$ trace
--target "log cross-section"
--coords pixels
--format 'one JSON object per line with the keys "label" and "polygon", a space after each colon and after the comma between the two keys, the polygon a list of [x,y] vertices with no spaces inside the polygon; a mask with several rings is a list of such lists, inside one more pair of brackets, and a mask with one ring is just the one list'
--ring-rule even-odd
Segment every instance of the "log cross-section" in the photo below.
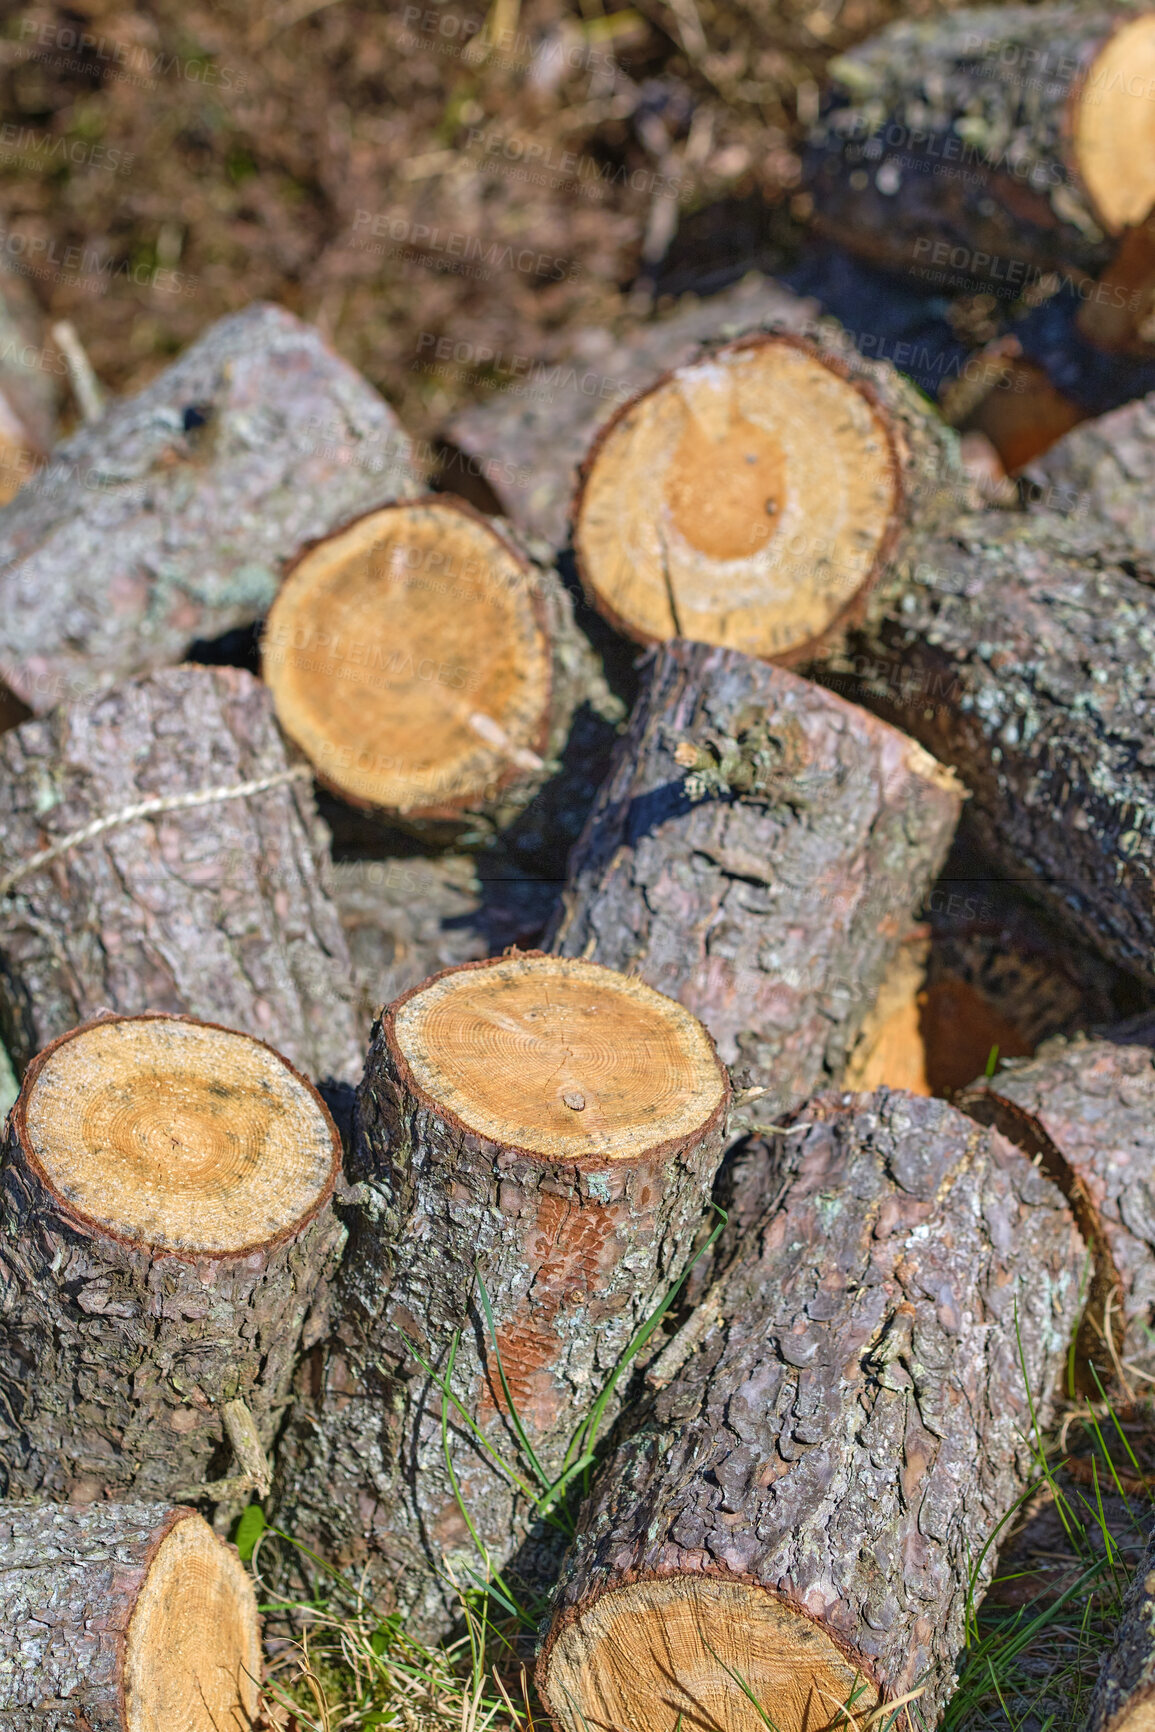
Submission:
{"label": "log cross-section", "polygon": [[[391,1589],[415,1633],[441,1634],[452,1622],[458,1607],[446,1570],[461,1584],[507,1562],[531,1526],[537,1492],[526,1442],[550,1483],[634,1336],[683,1271],[703,1222],[723,1145],[729,1088],[709,1036],[691,1014],[643,984],[591,963],[513,952],[502,958],[449,969],[391,1005],[375,1031],[361,1088],[354,1171],[365,1189],[343,1265],[341,1323],[281,1445],[281,1524],[378,1590]],[[456,1347],[442,1437],[442,1389]],[[490,1449],[519,1472],[521,1488],[493,1460]]]}
{"label": "log cross-section", "polygon": [[6,1732],[201,1732],[249,1728],[257,1713],[261,1673],[260,1630],[253,1585],[232,1547],[219,1540],[192,1509],[153,1503],[40,1506],[0,1503],[0,1727]]}
{"label": "log cross-section", "polygon": [[726,1277],[714,1320],[680,1374],[657,1396],[655,1410],[607,1462],[583,1511],[535,1678],[540,1693],[564,1732],[671,1732],[676,1723],[731,1731],[826,1732],[866,1721],[877,1705],[918,1691],[920,1722],[932,1726],[951,1687],[974,1576],[980,1592],[994,1569],[987,1541],[1032,1480],[1031,1424],[1046,1424],[1078,1306],[1083,1245],[1061,1195],[1017,1149],[940,1101],[881,1090],[874,1096],[820,1096],[765,1178],[769,1214]]}
{"label": "log cross-section", "polygon": [[243,1402],[264,1451],[271,1449],[299,1353],[325,1331],[327,1288],[344,1236],[329,1204],[340,1162],[340,1144],[332,1121],[314,1088],[264,1043],[190,1018],[100,1018],[61,1038],[32,1062],[10,1119],[0,1175],[0,1460],[8,1494],[84,1499],[105,1495],[207,1499],[211,1484],[225,1503],[241,1489],[226,1431],[228,1403]]}

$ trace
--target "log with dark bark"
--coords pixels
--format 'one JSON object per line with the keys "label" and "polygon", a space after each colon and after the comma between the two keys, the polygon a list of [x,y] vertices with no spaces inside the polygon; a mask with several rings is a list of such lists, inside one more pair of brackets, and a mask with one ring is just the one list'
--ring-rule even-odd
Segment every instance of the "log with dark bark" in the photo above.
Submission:
{"label": "log with dark bark", "polygon": [[916,736],[937,758],[955,767],[971,792],[967,820],[995,869],[1044,899],[1060,920],[1149,984],[1155,977],[1155,759],[1145,731],[1146,712],[1155,698],[1155,591],[1124,565],[1096,560],[1073,521],[1040,510],[1024,517],[998,513],[960,519],[951,535],[926,546],[913,582],[889,597],[890,611],[831,662],[824,677]]}
{"label": "log with dark bark", "polygon": [[837,88],[809,140],[807,179],[821,229],[869,259],[943,284],[1017,297],[1051,271],[1095,275],[1110,262],[1127,227],[1144,223],[1155,200],[1155,174],[1145,142],[1155,67],[1155,24],[1150,13],[1051,4],[964,10],[923,20],[901,20],[830,64]]}
{"label": "log with dark bark", "polygon": [[[445,1633],[460,1609],[445,1566],[465,1585],[470,1570],[485,1573],[463,1509],[494,1569],[502,1570],[534,1521],[535,1478],[526,1443],[551,1482],[639,1327],[682,1273],[702,1224],[723,1146],[729,1089],[709,1036],[688,1012],[645,986],[590,963],[513,952],[503,959],[449,969],[390,1006],[376,1030],[362,1084],[353,1172],[364,1188],[342,1270],[342,1325],[315,1367],[280,1446],[279,1523],[400,1606],[410,1631],[426,1638]],[[492,1461],[489,1450],[518,1467],[519,1485]],[[452,1389],[444,1441],[440,1378]]]}
{"label": "log with dark bark", "polygon": [[269,615],[262,647],[262,669],[283,727],[309,757],[324,782],[353,804],[429,825],[476,827],[480,816],[501,827],[514,821],[555,769],[578,704],[589,697],[616,711],[591,647],[575,625],[570,597],[552,569],[535,563],[494,523],[447,495],[396,504],[367,515],[314,546],[294,565]]}
{"label": "log with dark bark", "polygon": [[1068,1197],[1094,1260],[1094,1275],[1079,1357],[1085,1383],[1093,1391],[1095,1382],[1082,1361],[1091,1356],[1101,1376],[1117,1374],[1124,1384],[1130,1383],[1132,1366],[1148,1376],[1155,1361],[1155,1056],[1148,1048],[1105,1041],[1052,1042],[1039,1057],[1004,1070],[959,1096],[959,1107],[985,1124],[993,1124],[1043,1166]]}
{"label": "log with dark bark", "polygon": [[943,863],[961,807],[960,785],[911,740],[816,685],[737,652],[677,641],[656,652],[627,734],[574,856],[559,918],[547,933],[547,948],[633,973],[686,1005],[710,1030],[739,1085],[763,1091],[746,1109],[756,1120],[771,1121],[821,1087],[840,1081],[844,1064],[919,903]]}
{"label": "log with dark bark", "polygon": [[1068,520],[1065,535],[1094,559],[1127,564],[1150,583],[1155,583],[1155,395],[1147,395],[1075,428],[1027,468],[1025,477],[1044,511],[1052,501]]}
{"label": "log with dark bark", "polygon": [[1153,1534],[1123,1604],[1115,1644],[1105,1657],[1081,1732],[1148,1732],[1155,1723],[1155,1538]]}
{"label": "log with dark bark", "polygon": [[[104,1007],[131,1015],[152,1008],[216,1020],[269,1040],[310,1077],[356,1081],[363,1051],[355,1019],[349,959],[337,912],[326,891],[327,836],[316,814],[308,775],[290,765],[266,688],[242,669],[187,666],[164,670],[20,727],[0,740],[0,1034],[19,1068],[51,1040]],[[90,825],[151,800],[161,801],[247,787],[249,794],[139,816],[75,843],[54,859],[28,870],[37,855]]]}
{"label": "log with dark bark", "polygon": [[314,1088],[265,1044],[193,1019],[160,1017],[96,1019],[51,1045],[30,1066],[9,1121],[0,1179],[0,1385],[3,1395],[0,1454],[7,1494],[87,1501],[103,1495],[206,1500],[226,1507],[269,1476],[261,1455],[272,1447],[299,1354],[325,1332],[328,1283],[345,1236],[329,1204],[342,1156],[334,1125]]}
{"label": "log with dark bark", "polygon": [[574,507],[573,542],[579,573],[589,601],[619,630],[647,645],[683,636],[791,664],[805,659],[865,616],[880,581],[904,575],[921,540],[955,516],[967,494],[954,437],[921,395],[889,366],[864,361],[851,346],[818,345],[790,334],[758,333],[704,352],[651,385],[601,428],[583,467]]}
{"label": "log with dark bark", "polygon": [[214,325],[176,362],[136,396],[112,405],[99,421],[68,438],[0,517],[0,676],[37,714],[92,690],[181,659],[195,640],[211,639],[262,616],[277,592],[284,564],[312,540],[360,512],[413,491],[408,442],[389,406],[313,330],[279,307],[257,304]]}
{"label": "log with dark bark", "polygon": [[261,1670],[260,1630],[253,1585],[233,1549],[217,1538],[193,1509],[138,1502],[84,1506],[0,1505],[0,1726],[7,1732],[161,1732],[214,1732],[251,1725],[257,1712]]}
{"label": "log with dark bark", "polygon": [[668,1732],[678,1719],[737,1732],[771,1723],[782,1732],[835,1728],[915,1689],[928,1726],[951,1691],[974,1571],[980,1593],[994,1569],[988,1539],[1034,1477],[1031,1404],[1045,1425],[1077,1311],[1083,1246],[1061,1195],[1017,1150],[942,1102],[882,1091],[872,1096],[821,1097],[807,1108],[808,1127],[779,1157],[787,1188],[749,1250],[728,1275],[717,1320],[652,1412],[604,1468],[582,1513],[535,1681],[560,1727]]}
{"label": "log with dark bark", "polygon": [[577,473],[598,429],[615,409],[662,374],[689,361],[704,342],[728,340],[765,325],[800,331],[812,324],[816,305],[753,273],[733,288],[704,300],[689,295],[674,314],[658,321],[636,322],[614,335],[603,327],[583,329],[532,362],[490,400],[468,406],[448,425],[448,438],[483,466],[505,514],[520,528],[557,549],[565,545]]}

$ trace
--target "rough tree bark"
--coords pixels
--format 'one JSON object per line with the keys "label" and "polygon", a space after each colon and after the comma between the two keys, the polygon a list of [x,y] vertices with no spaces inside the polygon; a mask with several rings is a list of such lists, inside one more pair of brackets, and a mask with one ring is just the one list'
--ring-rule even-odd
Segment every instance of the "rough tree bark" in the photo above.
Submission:
{"label": "rough tree bark", "polygon": [[481,462],[508,519],[557,550],[565,544],[577,473],[598,428],[616,408],[663,373],[690,360],[703,342],[729,339],[768,324],[794,331],[810,326],[816,315],[815,303],[796,297],[775,283],[752,274],[735,287],[703,301],[692,295],[667,320],[632,324],[615,336],[600,326],[571,334],[562,347],[531,363],[527,372],[488,401],[468,406],[450,423],[446,434],[461,450]]}
{"label": "rough tree bark", "polygon": [[[677,1719],[742,1731],[763,1724],[735,1681],[738,1672],[780,1732],[840,1725],[839,1703],[860,1714],[921,1687],[920,1714],[932,1725],[952,1686],[972,1567],[1032,1476],[1030,1398],[1044,1425],[1077,1310],[1082,1245],[1061,1195],[1018,1151],[942,1102],[884,1091],[872,1096],[821,1097],[807,1108],[805,1134],[784,1140],[786,1191],[752,1246],[727,1277],[718,1316],[694,1356],[602,1472],[582,1515],[535,1680],[560,1727],[668,1732]],[[989,1550],[977,1574],[980,1590],[994,1569]]]}
{"label": "rough tree bark", "polygon": [[1053,5],[967,9],[925,20],[900,20],[831,63],[835,93],[808,140],[807,177],[820,228],[863,257],[928,278],[1017,296],[1049,272],[1097,273],[1110,262],[1125,228],[1145,221],[1155,197],[1155,178],[1142,143],[1155,61],[1150,18],[1116,9]]}
{"label": "rough tree bark", "polygon": [[9,1121],[0,1174],[0,1457],[7,1494],[87,1501],[105,1495],[215,1501],[225,1506],[268,1473],[259,1453],[271,1449],[299,1354],[325,1333],[328,1286],[345,1236],[329,1205],[342,1154],[332,1121],[313,1087],[265,1044],[190,1018],[106,1018],[87,1023],[47,1048],[30,1066]]}
{"label": "rough tree bark", "polygon": [[0,674],[20,699],[40,714],[64,700],[180,659],[194,640],[210,639],[262,616],[276,595],[283,564],[310,541],[363,510],[413,491],[408,441],[385,402],[309,328],[282,309],[259,303],[214,325],[184,355],[135,397],[112,405],[99,422],[69,437],[0,518]]}
{"label": "rough tree bark", "polygon": [[1115,1645],[1104,1659],[1082,1732],[1147,1732],[1155,1722],[1155,1539],[1153,1535],[1124,1601]]}
{"label": "rough tree bark", "polygon": [[1137,575],[1155,584],[1155,395],[1147,395],[1072,430],[1026,470],[1026,480],[1038,488],[1041,500],[1059,497],[1065,501],[1069,520],[1065,534],[1095,559],[1128,564]]}
{"label": "rough tree bark", "polygon": [[830,666],[839,687],[913,733],[937,758],[954,766],[972,793],[967,819],[991,862],[1012,881],[1022,882],[1123,967],[1155,981],[1155,760],[1145,721],[1155,695],[1155,592],[1125,565],[1096,560],[1072,521],[1041,511],[1022,517],[998,513],[960,519],[951,535],[926,546],[913,581],[888,597],[889,607]]}
{"label": "rough tree bark", "polygon": [[1150,1372],[1155,1351],[1155,1057],[1148,1048],[1102,1041],[1078,1041],[1070,1044],[1054,1042],[1036,1059],[1015,1065],[963,1093],[959,1107],[985,1124],[993,1124],[1034,1158],[1066,1194],[1094,1259],[1094,1276],[1079,1359],[1091,1354],[1101,1373],[1116,1371],[1125,1383],[1131,1364]]}
{"label": "rough tree bark", "polygon": [[[131,1014],[150,1009],[181,1012],[220,1021],[267,1039],[310,1076],[353,1081],[360,1075],[361,1045],[355,1020],[349,958],[336,910],[326,893],[327,836],[317,817],[308,777],[286,780],[291,768],[266,688],[241,669],[185,666],[147,676],[20,727],[0,739],[0,880],[0,1035],[20,1069],[45,1044],[104,1007]],[[164,811],[117,825],[8,882],[42,851],[87,825],[149,801],[268,781],[266,790],[189,809]]]}
{"label": "rough tree bark", "polygon": [[148,1732],[163,1726],[205,1732],[250,1725],[257,1710],[261,1667],[260,1630],[253,1587],[233,1548],[220,1541],[193,1510],[153,1502],[80,1506],[0,1505],[0,1727],[7,1732]]}
{"label": "rough tree bark", "polygon": [[[514,1432],[509,1395],[527,1441],[551,1482],[632,1338],[682,1272],[702,1224],[723,1146],[729,1089],[708,1034],[681,1007],[594,964],[515,953],[446,971],[391,1005],[375,1031],[361,1089],[353,1175],[364,1186],[342,1272],[341,1327],[318,1362],[280,1446],[278,1521],[357,1576],[365,1568],[371,1594],[394,1596],[412,1633],[427,1639],[445,1632],[460,1611],[444,1565],[466,1586],[469,1571],[486,1573],[461,1509],[465,1509],[493,1568],[502,1569],[536,1520],[531,1498],[542,1491]],[[442,1392],[425,1367],[452,1384],[447,1439],[456,1491],[442,1446]],[[517,1467],[529,1497],[486,1455],[486,1446]]]}
{"label": "rough tree bark", "polygon": [[836,1082],[918,905],[942,865],[958,818],[962,793],[954,778],[906,737],[857,708],[790,673],[731,651],[677,641],[656,652],[627,734],[573,857],[559,916],[547,933],[546,947],[631,972],[688,1006],[708,1027],[740,1087],[764,1091],[746,1109],[755,1121],[772,1121],[820,1087]]}

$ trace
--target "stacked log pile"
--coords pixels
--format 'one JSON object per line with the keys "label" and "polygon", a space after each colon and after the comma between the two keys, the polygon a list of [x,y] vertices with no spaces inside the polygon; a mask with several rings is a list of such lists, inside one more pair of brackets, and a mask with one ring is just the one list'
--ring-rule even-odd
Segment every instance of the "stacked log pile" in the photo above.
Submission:
{"label": "stacked log pile", "polygon": [[[1021,510],[979,511],[950,429],[893,369],[849,356],[772,286],[749,287],[625,345],[629,402],[569,402],[533,494],[504,502],[518,529],[420,486],[393,412],[294,318],[260,306],[223,322],[147,389],[70,439],[0,514],[0,672],[29,716],[0,739],[0,1030],[21,1078],[0,1158],[0,1721],[42,1732],[250,1724],[259,1704],[259,1634],[251,1583],[224,1538],[248,1499],[420,1641],[450,1634],[469,1584],[551,1592],[537,1691],[564,1732],[756,1724],[801,1732],[917,1703],[931,1726],[952,1692],[970,1597],[984,1588],[1071,1364],[1130,1393],[1149,1363],[1155,1284],[1150,1122],[1155,1070],[1138,1036],[1023,1047],[945,1102],[915,1038],[930,900],[958,824],[1102,959],[1155,987],[1155,813],[1147,725],[1154,644],[1151,401],[1077,429],[1033,471],[1050,496]],[[1115,269],[1151,189],[1087,93],[1151,49],[1150,19],[1068,14],[1052,45],[1079,66],[1073,145],[1046,100],[1026,123],[1001,84],[982,111],[1013,165],[1064,167],[1023,241],[1065,271]],[[862,52],[828,136],[936,96],[927,136],[961,136],[977,71],[956,17]],[[1151,1589],[1142,1578],[1094,1722],[1116,1727],[1148,1688]],[[603,781],[581,755],[583,718],[624,719],[594,641],[643,655],[637,699]],[[528,833],[541,859],[578,837],[563,880],[495,889]],[[881,234],[884,159],[867,200],[830,170],[826,212]],[[997,174],[943,218],[1007,230]],[[999,42],[1039,54],[1045,9],[1003,13]],[[362,852],[334,863],[313,783]],[[563,493],[580,458],[565,578]],[[923,216],[916,200],[885,238],[901,248]],[[540,421],[512,407],[513,437],[537,441]]]}

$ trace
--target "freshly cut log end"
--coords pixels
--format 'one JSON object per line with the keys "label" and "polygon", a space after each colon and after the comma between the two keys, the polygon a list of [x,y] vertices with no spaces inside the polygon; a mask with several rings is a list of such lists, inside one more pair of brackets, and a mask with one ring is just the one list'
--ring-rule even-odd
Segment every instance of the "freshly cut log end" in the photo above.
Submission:
{"label": "freshly cut log end", "polygon": [[699,1578],[651,1576],[629,1582],[597,1598],[581,1618],[564,1623],[552,1639],[549,1655],[550,1702],[581,1705],[581,1720],[593,1732],[666,1725],[707,1726],[714,1732],[761,1732],[766,1724],[737,1681],[741,1679],[783,1732],[822,1732],[855,1724],[855,1714],[868,1715],[880,1701],[877,1687],[819,1625],[783,1598],[753,1583],[704,1575]]}
{"label": "freshly cut log end", "polygon": [[178,1732],[214,1732],[253,1725],[257,1713],[261,1673],[260,1629],[253,1586],[234,1549],[216,1538],[202,1518],[189,1509],[163,1504],[28,1505],[0,1504],[0,1721],[24,1732]]}
{"label": "freshly cut log end", "polygon": [[601,432],[586,464],[575,507],[574,547],[590,601],[620,630],[645,644],[683,637],[770,658],[794,658],[820,641],[873,585],[897,536],[903,513],[902,467],[888,420],[870,385],[799,339],[781,335],[744,338],[676,370],[621,409]]}
{"label": "freshly cut log end", "polygon": [[459,500],[433,498],[376,510],[309,550],[294,567],[268,616],[262,667],[283,726],[333,788],[354,803],[417,816],[451,815],[493,802],[499,791],[541,767],[549,745],[552,674],[550,645],[536,570],[488,523]]}
{"label": "freshly cut log end", "polygon": [[647,985],[592,962],[528,953],[451,969],[403,997],[386,1015],[386,1035],[416,1089],[439,1114],[449,1114],[467,1130],[509,1148],[557,1162],[635,1160],[699,1134],[724,1105],[725,1083],[711,1040],[695,1016]]}
{"label": "freshly cut log end", "polygon": [[[359,1094],[352,1173],[365,1182],[363,1203],[354,1203],[341,1279],[342,1316],[279,1442],[278,1522],[402,1613],[413,1636],[436,1641],[461,1617],[453,1582],[477,1567],[479,1543],[496,1571],[515,1559],[519,1580],[535,1593],[556,1575],[558,1542],[530,1497],[494,1460],[513,1461],[523,1440],[551,1479],[572,1463],[571,1447],[597,1404],[606,1430],[621,1408],[612,1378],[637,1332],[684,1273],[699,1243],[727,1133],[729,1079],[706,1031],[680,1006],[643,984],[588,961],[509,951],[500,958],[458,966],[411,990],[375,1026]],[[444,1435],[441,1395],[426,1373],[431,1365],[450,1378],[457,1422]]]}
{"label": "freshly cut log end", "polygon": [[1072,128],[1075,162],[1094,209],[1109,234],[1117,234],[1129,226],[1141,224],[1155,207],[1155,110],[1149,96],[1155,85],[1155,13],[1149,12],[1120,25],[1101,48],[1089,68],[1076,99]]}
{"label": "freshly cut log end", "polygon": [[30,1065],[15,1113],[16,1132],[34,1171],[71,1212],[121,1239],[181,1255],[236,1255],[296,1233],[329,1197],[341,1159],[333,1125],[313,1088],[273,1049],[242,1034],[185,1019],[148,1016],[94,1021],[55,1042]]}
{"label": "freshly cut log end", "polygon": [[172,1526],[155,1552],[129,1622],[125,1646],[125,1691],[127,1732],[211,1731],[237,1720],[244,1726],[255,1716],[261,1672],[259,1624],[252,1584],[234,1551],[220,1542],[202,1518],[191,1512]]}
{"label": "freshly cut log end", "polygon": [[830,1732],[871,1719],[873,1708],[920,1691],[920,1722],[933,1727],[951,1690],[969,1608],[994,1571],[987,1542],[1033,1481],[1029,1426],[1048,1423],[1077,1310],[1084,1248],[1061,1195],[1018,1150],[943,1102],[882,1090],[873,1095],[818,1095],[806,1105],[805,1120],[738,1175],[737,1212],[748,1224],[702,1302],[664,1352],[667,1368],[651,1405],[606,1461],[582,1510],[534,1678],[541,1697],[563,1732],[670,1732],[677,1723],[732,1732]]}

